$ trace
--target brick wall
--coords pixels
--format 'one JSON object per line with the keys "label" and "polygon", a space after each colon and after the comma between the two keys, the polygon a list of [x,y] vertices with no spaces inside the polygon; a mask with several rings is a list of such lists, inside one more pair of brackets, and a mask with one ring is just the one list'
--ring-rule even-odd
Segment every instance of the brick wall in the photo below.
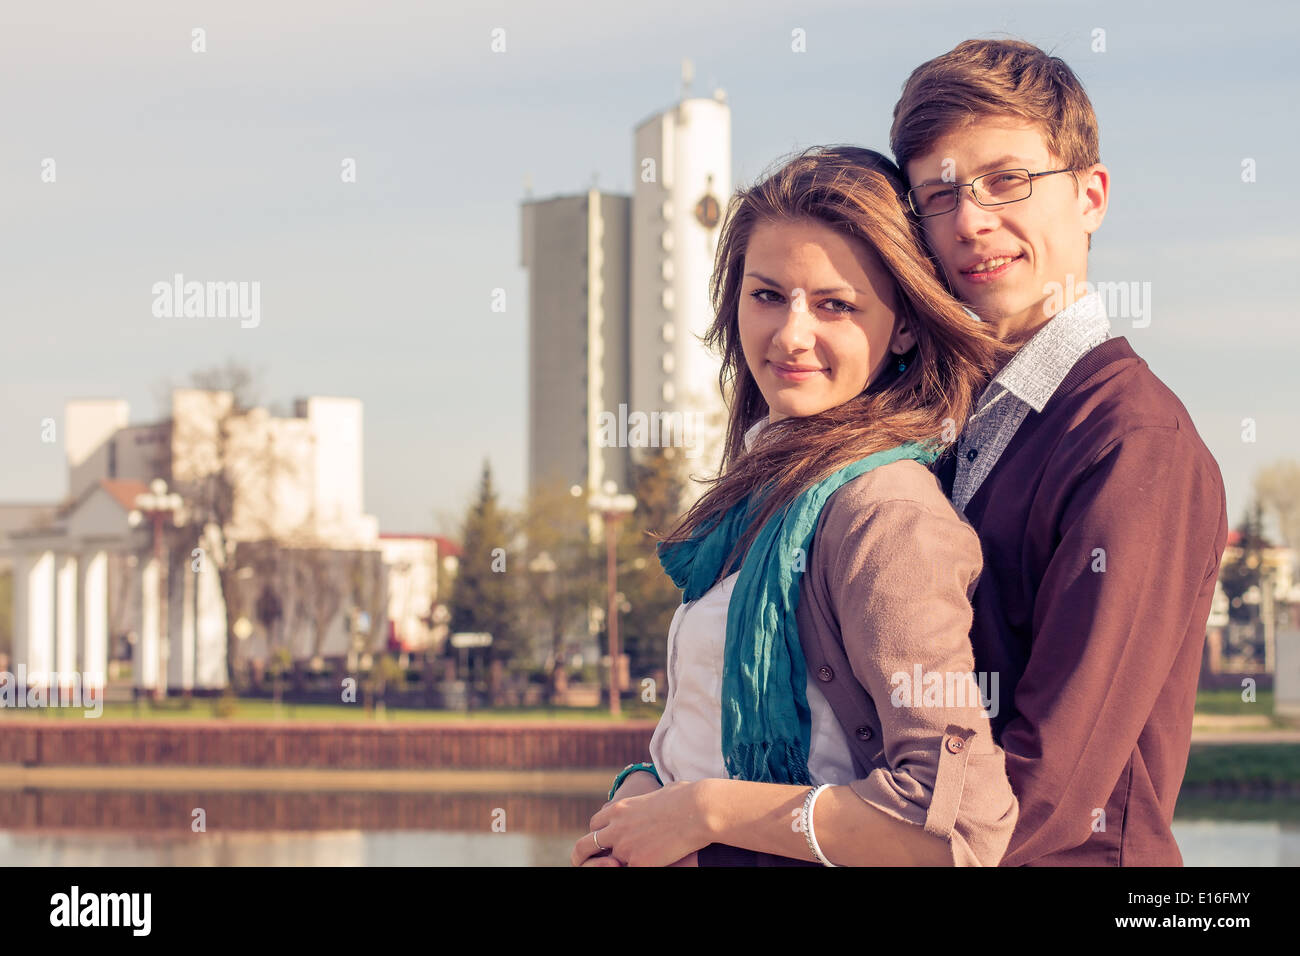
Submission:
{"label": "brick wall", "polygon": [[612,727],[580,723],[375,726],[193,722],[170,724],[51,721],[0,719],[0,764],[57,765],[230,766],[264,768],[369,769],[483,769],[506,770],[605,769],[648,759],[648,747],[655,725],[653,721],[631,721]]}

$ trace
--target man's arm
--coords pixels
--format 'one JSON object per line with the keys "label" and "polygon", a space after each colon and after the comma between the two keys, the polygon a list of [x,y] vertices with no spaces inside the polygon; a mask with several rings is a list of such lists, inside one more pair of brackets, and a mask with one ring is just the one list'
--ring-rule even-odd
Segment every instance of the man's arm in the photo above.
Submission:
{"label": "man's arm", "polygon": [[[1208,577],[1216,574],[1226,535],[1223,485],[1216,465],[1190,433],[1162,425],[1135,428],[1109,444],[1084,471],[1065,504],[1059,529],[1060,539],[1040,584],[1034,608],[1032,656],[1015,690],[1016,715],[1002,731],[1007,770],[1020,803],[1020,818],[1002,865],[1021,865],[1083,844],[1092,835],[1096,809],[1106,807],[1190,631],[1203,628],[1209,608],[1201,593]],[[1183,689],[1191,707],[1195,684]]]}

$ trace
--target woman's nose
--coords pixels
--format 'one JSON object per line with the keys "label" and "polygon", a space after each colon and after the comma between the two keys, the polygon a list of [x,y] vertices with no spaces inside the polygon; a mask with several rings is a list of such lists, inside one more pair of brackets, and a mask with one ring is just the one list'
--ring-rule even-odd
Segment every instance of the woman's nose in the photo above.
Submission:
{"label": "woman's nose", "polygon": [[813,329],[815,320],[808,310],[805,298],[800,290],[795,290],[795,294],[791,296],[791,304],[785,315],[784,320],[774,335],[773,342],[787,353],[810,349],[813,344]]}

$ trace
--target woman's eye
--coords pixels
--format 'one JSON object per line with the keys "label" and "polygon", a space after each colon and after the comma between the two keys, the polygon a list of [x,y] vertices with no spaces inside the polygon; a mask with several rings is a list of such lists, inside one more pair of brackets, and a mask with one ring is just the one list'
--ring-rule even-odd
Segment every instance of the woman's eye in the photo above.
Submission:
{"label": "woman's eye", "polygon": [[[778,302],[783,298],[780,294],[768,289],[759,289],[750,293],[751,297],[757,301],[767,304]],[[832,312],[839,314],[855,311],[853,307],[842,300],[833,299],[825,301],[824,305],[828,307],[833,306],[840,306],[828,309]],[[773,295],[774,299],[763,298],[767,295]]]}

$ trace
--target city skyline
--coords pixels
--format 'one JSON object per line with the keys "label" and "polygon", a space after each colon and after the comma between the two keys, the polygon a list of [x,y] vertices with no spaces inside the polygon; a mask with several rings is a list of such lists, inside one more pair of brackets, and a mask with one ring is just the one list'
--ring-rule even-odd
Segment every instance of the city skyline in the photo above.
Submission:
{"label": "city skyline", "polygon": [[[887,151],[888,116],[908,71],[965,38],[1005,30],[1064,56],[1085,83],[1100,119],[1102,158],[1113,174],[1110,211],[1094,242],[1089,278],[1149,288],[1148,316],[1111,322],[1183,402],[1225,475],[1230,524],[1240,523],[1255,471],[1276,460],[1299,457],[1294,416],[1300,385],[1290,368],[1300,337],[1283,284],[1300,248],[1292,226],[1297,199],[1282,174],[1297,132],[1276,121],[1295,82],[1296,15],[1279,4],[1262,5],[1262,17],[1218,24],[1207,3],[1184,8],[1176,41],[1160,16],[1113,2],[1091,6],[1089,17],[1008,3],[990,19],[956,3],[931,8],[938,30],[922,29],[907,11],[816,3],[795,13],[763,3],[739,21],[721,4],[698,3],[687,12],[631,11],[616,25],[589,4],[568,4],[568,15],[507,7],[445,15],[398,3],[362,11],[292,5],[267,12],[240,3],[218,10],[173,10],[159,3],[111,13],[86,5],[77,18],[31,9],[0,33],[0,59],[27,82],[0,87],[11,144],[0,164],[12,227],[0,241],[12,275],[0,291],[10,353],[0,439],[14,464],[0,480],[0,502],[54,500],[65,490],[63,442],[41,442],[42,423],[75,397],[122,396],[149,422],[157,386],[231,359],[267,370],[261,402],[286,402],[298,394],[354,395],[367,407],[365,505],[386,532],[452,531],[436,515],[461,520],[487,458],[503,500],[517,506],[527,484],[527,272],[519,263],[519,205],[525,198],[579,194],[596,172],[602,191],[633,194],[631,135],[637,124],[679,98],[681,59],[696,63],[695,97],[726,89],[733,122],[732,181],[744,186],[788,152],[810,145],[847,141]],[[154,314],[155,284],[179,275],[199,281],[260,283],[259,320]],[[193,28],[205,29],[206,52],[191,50]],[[492,290],[505,289],[506,312],[492,312]],[[793,30],[806,31],[806,53],[792,51]],[[495,29],[505,29],[505,50],[491,52]]]}

